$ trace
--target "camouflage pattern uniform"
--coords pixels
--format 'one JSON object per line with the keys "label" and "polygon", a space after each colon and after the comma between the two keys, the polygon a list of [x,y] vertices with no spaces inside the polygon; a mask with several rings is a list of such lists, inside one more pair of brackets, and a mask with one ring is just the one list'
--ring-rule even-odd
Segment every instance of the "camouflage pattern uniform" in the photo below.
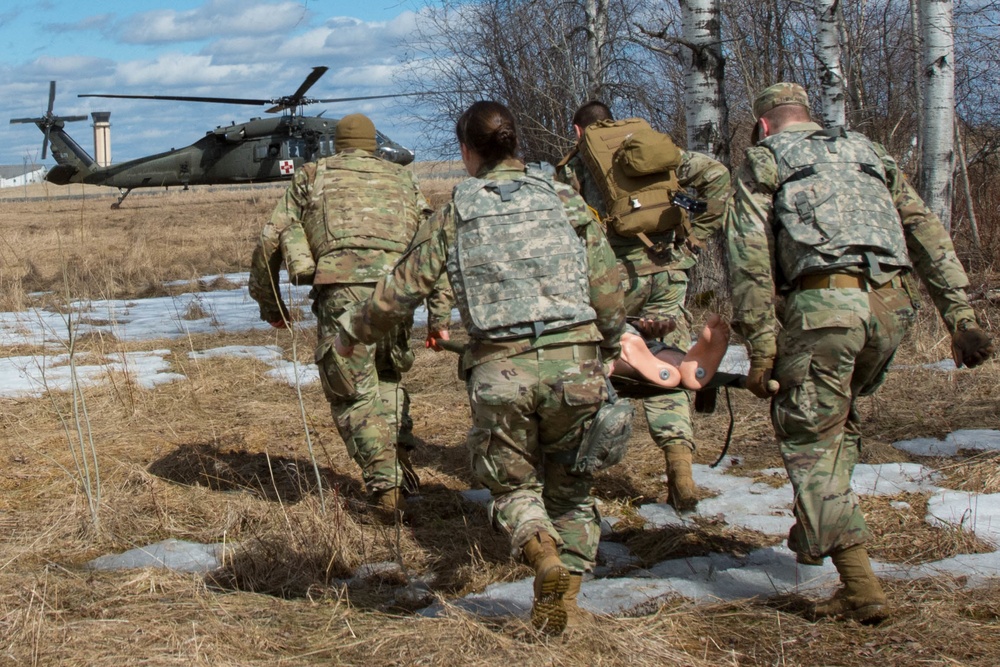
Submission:
{"label": "camouflage pattern uniform", "polygon": [[[585,246],[589,273],[586,287],[596,318],[565,329],[503,340],[472,337],[463,359],[474,423],[467,437],[475,476],[493,493],[491,511],[494,521],[511,534],[514,555],[538,532],[548,532],[560,546],[560,560],[570,571],[581,572],[592,569],[600,535],[598,510],[590,492],[593,479],[568,474],[586,425],[607,396],[602,361],[618,357],[624,322],[621,287],[612,251],[598,225],[582,200],[565,185],[554,184],[573,228]],[[340,318],[346,331],[360,342],[371,341],[406,317],[445,272],[456,238],[456,208],[453,202],[434,215],[418,232],[407,254],[376,288],[373,296],[363,307]],[[484,168],[478,178],[501,181],[523,177],[526,167],[515,159]]]}
{"label": "camouflage pattern uniform", "polygon": [[[816,265],[804,271],[792,267],[807,251],[790,251],[793,242],[776,215],[775,194],[780,184],[779,166],[768,142],[792,140],[822,130],[817,123],[805,122],[786,126],[746,152],[746,162],[739,175],[726,233],[733,287],[734,329],[745,338],[752,363],[767,364],[774,360],[774,377],[781,385],[771,404],[771,418],[795,495],[794,512],[797,521],[789,533],[789,547],[806,562],[863,544],[871,536],[851,486],[851,475],[859,457],[861,444],[860,418],[855,405],[857,397],[871,395],[883,381],[896,348],[914,320],[916,305],[906,282],[907,267],[833,261],[827,271]],[[969,282],[941,223],[916,194],[894,160],[878,144],[868,144],[881,161],[886,185],[899,219],[910,263],[926,284],[937,307],[952,332],[976,322],[964,291]],[[852,189],[849,199],[860,204],[848,217],[876,235],[871,221],[876,211]],[[764,96],[755,103],[755,115],[759,115],[776,105]],[[776,291],[785,296],[779,329],[775,312]],[[796,86],[800,99],[793,95],[784,103],[808,104],[804,91]],[[781,93],[779,84],[765,91],[768,96]]]}
{"label": "camouflage pattern uniform", "polygon": [[[650,252],[639,238],[621,236],[606,227],[608,239],[617,259],[625,291],[626,315],[660,320],[675,319],[677,328],[662,338],[663,342],[686,352],[691,344],[691,316],[684,306],[689,279],[688,272],[697,262],[696,256],[687,245],[676,240],[673,233],[648,236],[653,243],[663,242],[673,248],[669,255],[661,256]],[[690,412],[689,394],[682,388],[642,400],[650,435],[657,447],[665,450],[669,445],[682,445],[694,450],[695,444]],[[694,190],[700,199],[724,202],[729,195],[730,175],[725,166],[704,154],[681,150],[681,164],[676,173],[681,188]],[[607,216],[602,195],[580,156],[575,154],[558,172],[558,178],[575,189],[603,220]],[[709,210],[691,220],[693,237],[702,244],[723,226],[724,206],[712,206]]]}
{"label": "camouflage pattern uniform", "polygon": [[[375,283],[390,271],[420,224],[431,212],[411,171],[360,149],[351,148],[300,168],[263,229],[252,259],[249,287],[251,296],[259,303],[261,320],[277,323],[288,313],[278,290],[278,272],[283,260],[290,266],[297,258],[282,256],[281,239],[300,225],[317,260],[311,298],[318,325],[318,341],[315,357],[334,421],[351,457],[359,464],[367,490],[374,493],[397,487],[413,492],[417,479],[398,461],[397,444],[404,452],[413,446],[408,394],[400,384],[401,374],[411,367],[414,353],[408,348],[413,316],[405,319],[366,346],[358,346],[350,358],[338,356],[332,346],[339,329],[337,318],[347,307],[370,297]],[[430,327],[447,328],[451,316],[450,296],[446,291],[437,293],[429,303]]]}

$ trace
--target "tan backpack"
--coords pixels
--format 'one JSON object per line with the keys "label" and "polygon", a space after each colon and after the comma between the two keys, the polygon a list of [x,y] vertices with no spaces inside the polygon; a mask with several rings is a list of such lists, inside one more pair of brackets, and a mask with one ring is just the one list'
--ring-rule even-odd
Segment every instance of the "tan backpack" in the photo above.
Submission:
{"label": "tan backpack", "polygon": [[652,246],[646,235],[678,231],[681,237],[686,236],[690,229],[686,211],[672,203],[673,195],[682,191],[675,172],[681,162],[681,153],[670,137],[651,128],[645,119],[632,118],[617,121],[605,120],[592,124],[585,129],[579,147],[579,154],[592,175],[603,198],[607,216],[604,221],[619,235],[627,237],[638,237],[648,246]]}

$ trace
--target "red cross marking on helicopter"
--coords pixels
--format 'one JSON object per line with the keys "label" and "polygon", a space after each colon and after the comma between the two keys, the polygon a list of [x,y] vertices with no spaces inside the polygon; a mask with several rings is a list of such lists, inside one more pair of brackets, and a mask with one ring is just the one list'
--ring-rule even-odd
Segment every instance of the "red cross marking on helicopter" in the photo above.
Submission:
{"label": "red cross marking on helicopter", "polygon": [[282,160],[279,164],[279,168],[280,172],[284,175],[288,175],[294,173],[294,165],[293,161],[289,160]]}

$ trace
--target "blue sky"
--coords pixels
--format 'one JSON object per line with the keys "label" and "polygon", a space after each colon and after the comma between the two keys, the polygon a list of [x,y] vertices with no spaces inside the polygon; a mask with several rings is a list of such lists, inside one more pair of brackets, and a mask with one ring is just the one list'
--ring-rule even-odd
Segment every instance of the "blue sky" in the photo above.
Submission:
{"label": "blue sky", "polygon": [[[393,75],[402,67],[400,41],[412,31],[418,10],[430,0],[94,0],[19,0],[0,4],[0,95],[7,118],[36,117],[46,112],[49,80],[58,82],[54,113],[72,115],[111,111],[113,160],[117,162],[191,144],[215,126],[263,115],[263,107],[155,101],[78,98],[80,93],[102,93],[270,98],[293,93],[315,65],[331,68],[309,91],[309,96],[325,98],[402,92]],[[357,112],[369,114],[380,130],[409,147],[418,143],[421,128],[405,113],[406,99],[309,106],[308,112],[334,117]],[[41,133],[32,125],[10,125],[0,118],[0,164],[20,164],[26,159],[40,163]],[[68,124],[68,130],[88,152],[93,150],[90,121]]]}

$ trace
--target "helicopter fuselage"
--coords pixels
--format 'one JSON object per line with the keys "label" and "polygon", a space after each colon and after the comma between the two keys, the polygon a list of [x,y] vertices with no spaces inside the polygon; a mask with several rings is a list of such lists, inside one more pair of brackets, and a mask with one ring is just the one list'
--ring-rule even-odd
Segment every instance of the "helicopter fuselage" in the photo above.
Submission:
{"label": "helicopter fuselage", "polygon": [[[59,126],[52,134],[52,151],[58,165],[49,172],[48,180],[58,184],[81,183],[110,186],[122,189],[218,184],[258,183],[289,179],[302,164],[333,154],[337,120],[319,117],[297,116],[282,116],[273,118],[256,118],[246,122],[217,127],[192,145],[104,167],[97,166],[86,152]],[[413,152],[377,133],[378,155],[403,165],[413,161]]]}

